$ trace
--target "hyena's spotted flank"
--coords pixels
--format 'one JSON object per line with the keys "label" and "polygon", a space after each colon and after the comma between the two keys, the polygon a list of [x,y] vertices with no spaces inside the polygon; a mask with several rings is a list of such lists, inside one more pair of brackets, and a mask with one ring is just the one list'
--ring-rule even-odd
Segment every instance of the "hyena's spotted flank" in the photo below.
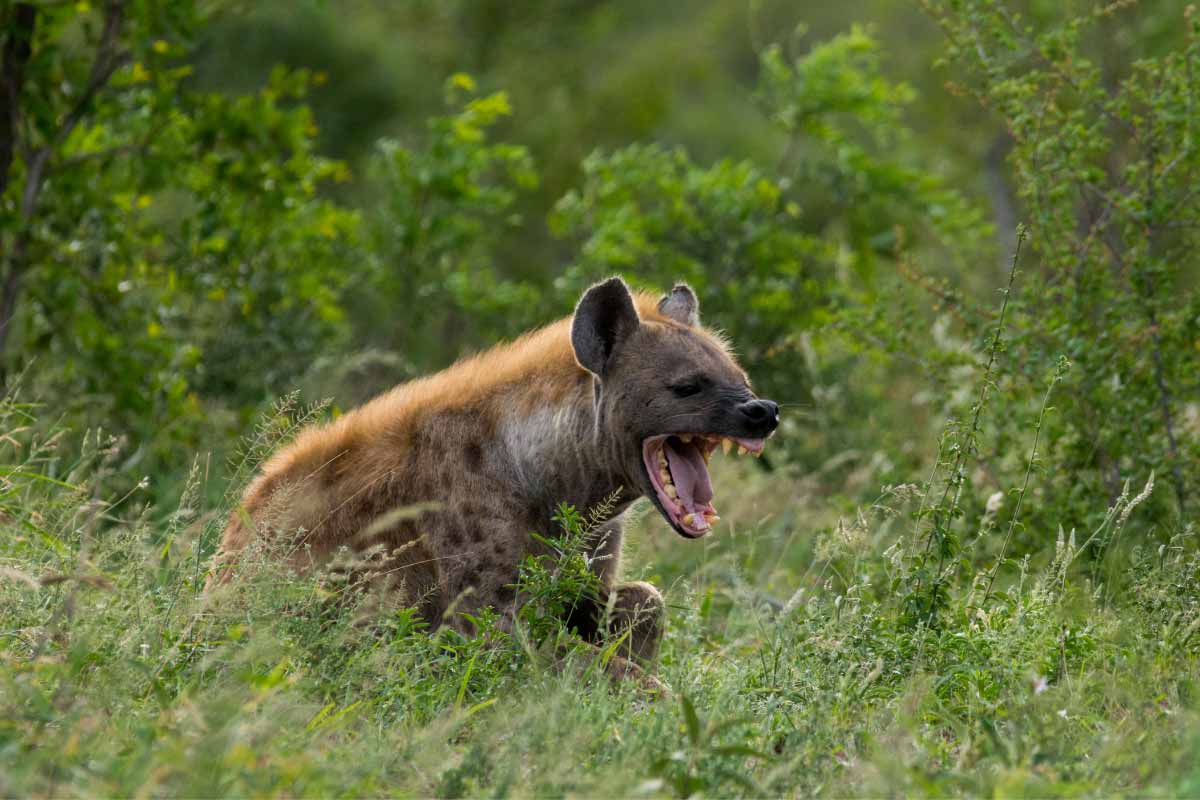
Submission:
{"label": "hyena's spotted flank", "polygon": [[[554,512],[560,501],[591,510],[616,494],[619,500],[591,543],[604,595],[581,607],[571,621],[591,641],[628,628],[627,653],[644,662],[655,658],[661,634],[662,598],[648,583],[618,583],[622,512],[638,497],[648,496],[676,533],[692,539],[707,534],[718,521],[706,462],[719,445],[757,454],[778,423],[778,405],[756,397],[723,338],[700,326],[697,297],[682,284],[660,299],[630,292],[616,277],[588,289],[571,317],[458,363],[438,374],[402,385],[325,426],[311,428],[273,457],[248,489],[221,540],[215,580],[226,581],[236,572],[236,555],[255,537],[287,538],[285,550],[299,569],[324,561],[340,547],[385,554],[373,570],[387,575],[430,623],[466,627],[461,615],[491,605],[509,620],[521,601],[514,589],[520,560],[541,547],[531,533],[555,536]],[[388,513],[431,503],[419,516]],[[631,664],[617,660],[616,671],[637,672]]]}

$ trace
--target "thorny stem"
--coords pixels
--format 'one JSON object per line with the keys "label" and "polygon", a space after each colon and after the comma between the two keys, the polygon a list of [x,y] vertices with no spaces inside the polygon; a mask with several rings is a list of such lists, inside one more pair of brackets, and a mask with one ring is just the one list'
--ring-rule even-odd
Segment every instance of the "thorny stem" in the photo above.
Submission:
{"label": "thorny stem", "polygon": [[1052,391],[1061,380],[1069,366],[1069,362],[1065,358],[1060,360],[1044,396],[1035,429],[1034,439],[1023,480],[1000,552],[989,576],[987,585],[980,606],[985,605],[1000,567],[1003,563],[1018,523],[1022,505],[1036,460],[1039,441]]}
{"label": "thorny stem", "polygon": [[[950,519],[958,506],[965,474],[966,460],[975,447],[978,435],[980,418],[991,386],[994,367],[1001,345],[1007,310],[1015,280],[1020,252],[1027,233],[1022,224],[1017,230],[1017,238],[1010,266],[1007,286],[1003,291],[1003,299],[999,317],[989,349],[989,356],[981,383],[979,396],[973,410],[971,425],[956,455],[952,478],[946,483],[941,499],[934,510],[935,522],[926,544],[926,555],[931,549],[937,529],[937,515],[943,511]],[[949,509],[945,511],[945,502],[953,485],[955,491]]]}
{"label": "thorny stem", "polygon": [[[965,476],[966,460],[975,450],[982,411],[986,403],[996,361],[1001,348],[1005,321],[1017,270],[1021,248],[1027,235],[1025,225],[1019,225],[1016,232],[1016,241],[1009,269],[1008,283],[1003,291],[1003,299],[995,331],[988,349],[988,358],[980,388],[979,398],[974,406],[970,427],[957,452],[951,477],[947,481],[940,500],[932,511],[934,519],[921,560],[922,567],[926,562],[935,540],[946,535],[942,528],[945,523],[952,522],[960,500]],[[948,549],[941,546],[934,581],[935,586],[941,581]],[[952,501],[947,509],[946,502],[952,485],[955,489]],[[922,589],[923,575],[917,579],[915,591]],[[921,503],[923,511],[925,500],[924,495]],[[918,514],[917,523],[919,532],[920,518]]]}

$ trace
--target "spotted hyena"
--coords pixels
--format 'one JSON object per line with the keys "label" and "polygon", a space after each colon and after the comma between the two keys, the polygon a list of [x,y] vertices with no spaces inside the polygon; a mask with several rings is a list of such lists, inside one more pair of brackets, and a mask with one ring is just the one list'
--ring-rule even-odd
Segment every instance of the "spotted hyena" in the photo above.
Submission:
{"label": "spotted hyena", "polygon": [[[492,605],[509,623],[521,601],[515,589],[520,561],[542,547],[534,535],[555,536],[555,508],[564,501],[582,510],[598,508],[615,495],[606,520],[594,529],[589,545],[602,592],[598,598],[582,599],[571,622],[591,641],[627,629],[626,653],[642,663],[655,659],[661,635],[663,598],[650,583],[618,583],[623,511],[637,498],[647,495],[672,529],[689,540],[707,535],[718,521],[707,464],[715,448],[757,454],[778,425],[778,405],[756,396],[723,337],[701,326],[696,295],[683,284],[661,298],[631,291],[615,277],[587,290],[572,316],[460,362],[439,373],[401,385],[331,423],[309,429],[270,459],[250,486],[222,537],[213,582],[226,582],[237,572],[235,555],[258,536],[286,542],[285,555],[300,569],[327,560],[339,548],[382,554],[373,574],[386,576],[431,624],[467,628],[462,615]],[[637,671],[631,663],[617,658],[616,670]]]}

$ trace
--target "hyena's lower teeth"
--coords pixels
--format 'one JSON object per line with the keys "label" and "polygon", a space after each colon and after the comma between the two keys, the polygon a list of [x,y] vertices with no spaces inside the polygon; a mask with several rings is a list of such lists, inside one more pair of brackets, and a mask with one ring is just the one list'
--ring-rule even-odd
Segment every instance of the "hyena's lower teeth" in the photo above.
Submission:
{"label": "hyena's lower teeth", "polygon": [[695,521],[695,515],[691,513],[687,513],[682,519],[683,524],[689,526],[693,526]]}
{"label": "hyena's lower teeth", "polygon": [[674,485],[668,483],[665,487],[665,492],[671,499],[676,500],[678,499],[678,494],[676,489]]}
{"label": "hyena's lower teeth", "polygon": [[713,513],[705,513],[704,516],[705,520],[709,523],[710,526],[715,526],[721,519],[717,514]]}
{"label": "hyena's lower teeth", "polygon": [[669,471],[665,467],[660,470],[660,477],[662,478],[664,485],[672,485],[671,477]]}

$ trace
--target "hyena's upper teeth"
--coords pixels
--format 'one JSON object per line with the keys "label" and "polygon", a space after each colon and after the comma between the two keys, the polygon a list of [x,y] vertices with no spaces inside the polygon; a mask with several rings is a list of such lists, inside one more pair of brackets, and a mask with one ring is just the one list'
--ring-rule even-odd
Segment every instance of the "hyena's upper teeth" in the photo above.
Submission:
{"label": "hyena's upper teeth", "polygon": [[693,437],[692,434],[682,434],[678,437],[685,443],[690,443]]}
{"label": "hyena's upper teeth", "polygon": [[733,445],[732,439],[724,438],[721,443],[722,449],[724,454],[728,455]]}
{"label": "hyena's upper teeth", "polygon": [[743,445],[738,444],[738,455],[741,456],[746,454],[750,451]]}

